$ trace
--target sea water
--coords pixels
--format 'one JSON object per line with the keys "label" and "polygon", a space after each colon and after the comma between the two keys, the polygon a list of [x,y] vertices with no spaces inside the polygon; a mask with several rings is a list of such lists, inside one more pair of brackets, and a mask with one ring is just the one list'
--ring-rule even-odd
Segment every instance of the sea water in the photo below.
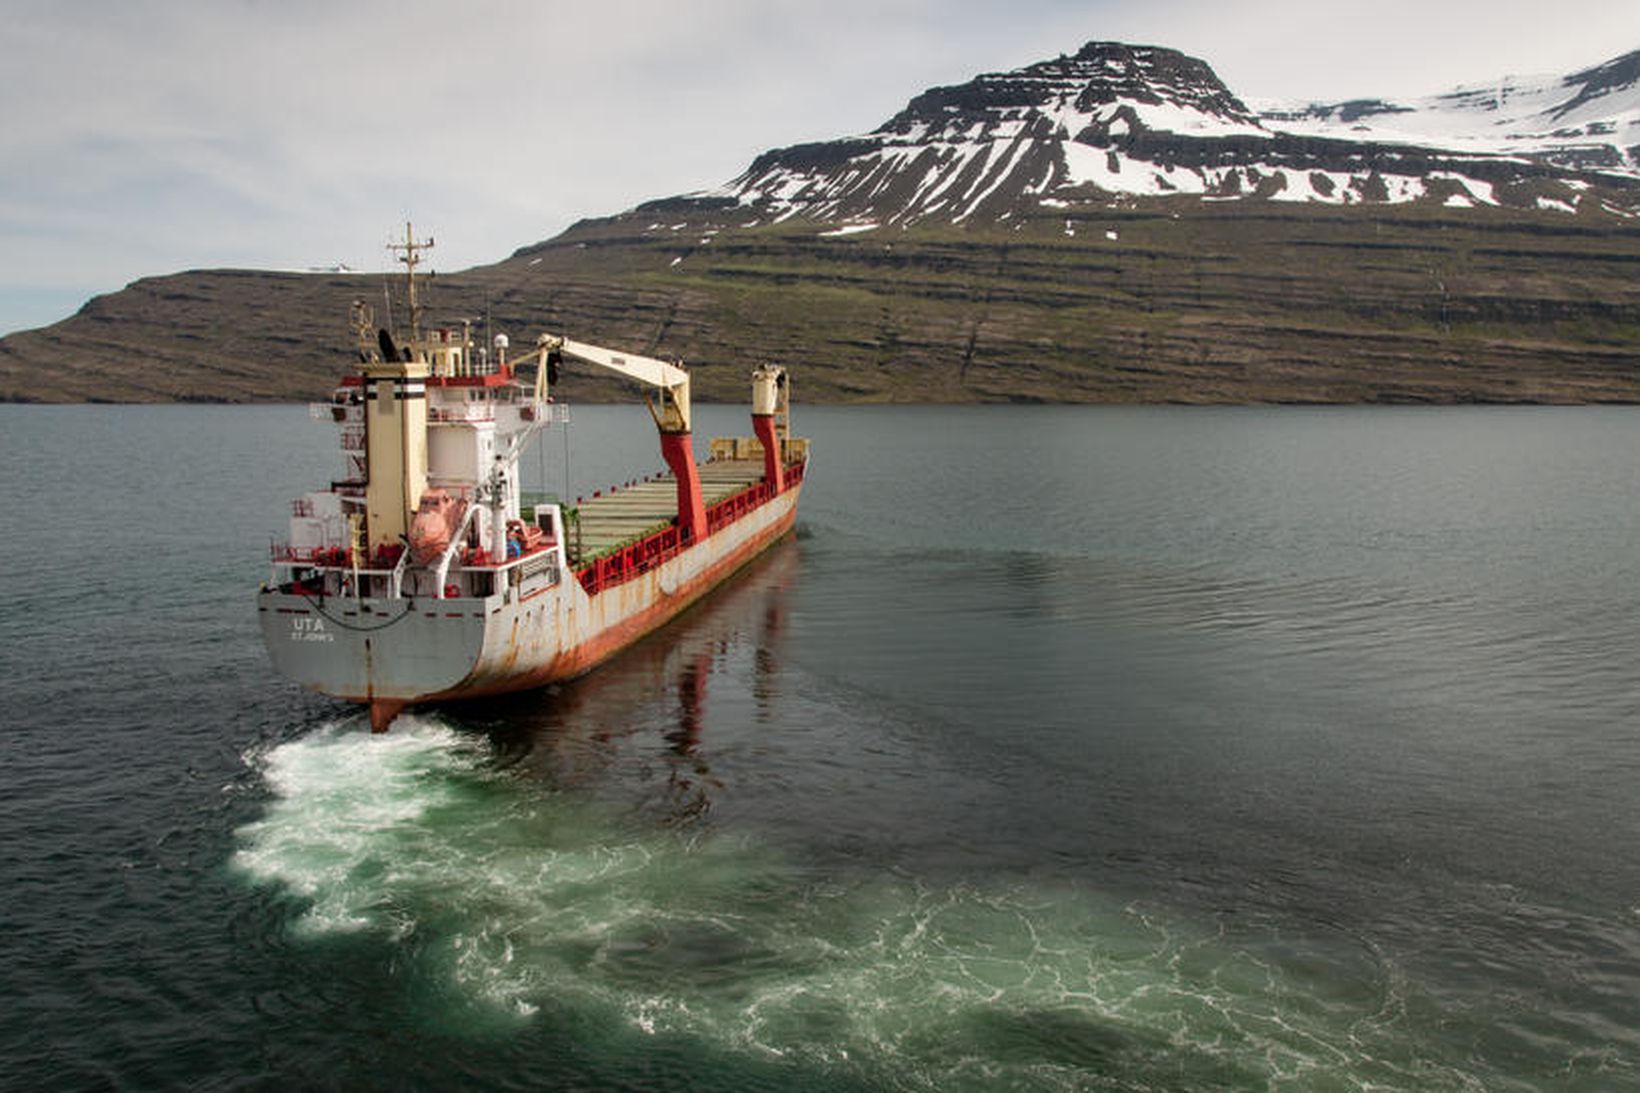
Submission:
{"label": "sea water", "polygon": [[[482,704],[408,713],[379,738],[361,713],[274,678],[259,645],[252,595],[291,498],[341,474],[330,428],[295,408],[0,407],[0,658],[1,1087],[30,1088],[1229,1089],[1640,1089],[1640,474],[1640,411],[1625,409],[797,408],[794,422],[816,447],[796,534],[680,621],[578,683]],[[525,461],[526,485],[574,497],[661,465],[641,407],[578,407]],[[741,408],[703,406],[698,434],[747,431]]]}

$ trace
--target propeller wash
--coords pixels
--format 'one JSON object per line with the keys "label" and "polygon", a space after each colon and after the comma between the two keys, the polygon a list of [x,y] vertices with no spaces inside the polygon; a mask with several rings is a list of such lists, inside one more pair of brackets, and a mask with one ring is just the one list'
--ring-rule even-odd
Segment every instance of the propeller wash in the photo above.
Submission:
{"label": "propeller wash", "polygon": [[[407,705],[473,698],[536,687],[581,675],[671,619],[786,534],[792,527],[808,461],[808,441],[789,436],[789,386],[784,369],[769,364],[752,371],[752,437],[712,438],[709,461],[697,465],[693,454],[688,372],[674,364],[543,334],[523,360],[508,361],[505,335],[495,338],[495,353],[475,352],[470,324],[421,332],[415,269],[421,248],[408,229],[399,259],[406,264],[410,307],[407,342],[378,329],[364,304],[353,305],[361,366],[312,412],[337,424],[346,478],[294,501],[288,540],[272,545],[272,576],[256,595],[262,635],[276,669],[309,689],[369,706],[372,728],[380,733]],[[567,358],[608,369],[655,389],[649,404],[669,471],[569,506],[554,499],[529,503],[520,490],[519,460],[532,436],[563,416],[548,394],[559,364]]]}

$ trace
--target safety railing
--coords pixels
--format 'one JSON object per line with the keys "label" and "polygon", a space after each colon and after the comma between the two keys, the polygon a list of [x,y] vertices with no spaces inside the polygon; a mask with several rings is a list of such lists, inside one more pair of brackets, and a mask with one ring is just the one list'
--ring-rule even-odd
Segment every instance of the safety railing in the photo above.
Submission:
{"label": "safety railing", "polygon": [[[270,548],[271,559],[276,563],[313,565],[321,567],[352,568],[355,564],[354,552],[343,546],[298,547],[282,541],[274,541]],[[403,546],[382,544],[372,555],[359,557],[357,563],[361,571],[392,572],[400,566],[405,554]]]}

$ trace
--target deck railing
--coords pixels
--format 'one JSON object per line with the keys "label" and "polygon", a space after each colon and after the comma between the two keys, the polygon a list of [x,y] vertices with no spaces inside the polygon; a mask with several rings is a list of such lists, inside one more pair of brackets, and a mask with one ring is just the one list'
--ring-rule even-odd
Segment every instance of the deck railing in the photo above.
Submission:
{"label": "deck railing", "polygon": [[[589,596],[645,574],[677,556],[689,545],[683,538],[681,530],[675,523],[578,567],[575,575]],[[774,496],[767,482],[758,481],[713,504],[706,510],[708,534],[714,534],[767,504]],[[274,562],[345,568],[353,565],[353,552],[341,547],[302,548],[276,541],[270,550]],[[391,574],[402,571],[402,547],[382,547],[360,573]],[[803,482],[805,462],[796,462],[784,469],[787,491]],[[464,551],[459,568],[488,568],[495,560]]]}
{"label": "deck railing", "polygon": [[[287,564],[293,563],[336,568],[352,568],[355,564],[354,552],[350,548],[335,546],[300,547],[281,541],[271,543],[270,554],[273,562]],[[403,546],[381,545],[372,556],[360,556],[357,561],[361,571],[391,572],[399,565],[405,553]]]}

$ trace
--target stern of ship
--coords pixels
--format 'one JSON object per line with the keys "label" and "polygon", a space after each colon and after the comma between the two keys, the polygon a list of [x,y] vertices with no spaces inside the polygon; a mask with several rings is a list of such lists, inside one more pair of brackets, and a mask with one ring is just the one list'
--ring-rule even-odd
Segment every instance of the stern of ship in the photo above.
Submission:
{"label": "stern of ship", "polygon": [[382,729],[402,707],[458,686],[471,672],[483,649],[488,605],[484,599],[355,599],[350,597],[313,595],[281,589],[265,589],[258,594],[258,615],[264,642],[278,671],[307,688],[336,698],[369,704],[374,728]]}

